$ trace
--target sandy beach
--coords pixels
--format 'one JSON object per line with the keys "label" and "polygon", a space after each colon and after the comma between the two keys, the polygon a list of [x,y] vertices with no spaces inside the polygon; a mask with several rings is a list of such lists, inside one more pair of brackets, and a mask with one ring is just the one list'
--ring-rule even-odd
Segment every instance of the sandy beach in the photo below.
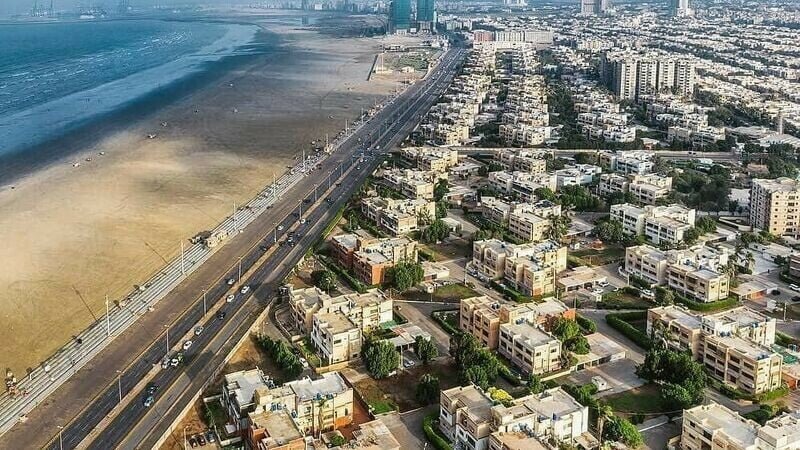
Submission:
{"label": "sandy beach", "polygon": [[396,83],[383,79],[366,80],[381,40],[376,38],[335,38],[312,31],[279,24],[268,18],[252,21],[279,35],[282,43],[276,51],[240,65],[213,82],[163,108],[146,112],[110,132],[93,136],[92,144],[75,149],[77,153],[16,182],[14,189],[0,191],[0,226],[6,239],[0,251],[0,366],[22,373],[36,365],[105,312],[104,297],[120,298],[178,254],[181,241],[212,227],[230,213],[234,205],[252,197],[282,171],[309,141],[336,134],[351,119],[396,88]]}

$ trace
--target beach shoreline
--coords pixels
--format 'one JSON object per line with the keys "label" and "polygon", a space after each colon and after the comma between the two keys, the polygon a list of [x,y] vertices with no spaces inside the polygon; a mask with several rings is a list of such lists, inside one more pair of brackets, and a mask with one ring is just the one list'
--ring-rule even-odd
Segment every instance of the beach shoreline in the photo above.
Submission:
{"label": "beach shoreline", "polygon": [[[230,213],[233,204],[248,200],[279,174],[310,141],[334,135],[361,112],[396,89],[395,81],[366,81],[379,41],[371,38],[335,39],[267,17],[252,21],[265,29],[264,39],[276,32],[281,38],[274,51],[233,62],[198,86],[149,110],[129,115],[86,136],[75,136],[71,155],[39,168],[0,193],[0,227],[6,230],[9,242],[0,252],[0,339],[0,365],[21,374],[41,361],[104,313],[104,297],[122,298],[134,285],[147,279],[178,253],[181,241],[212,227]],[[145,137],[153,128],[159,131],[155,140]],[[67,162],[78,158],[84,164],[74,168]]]}

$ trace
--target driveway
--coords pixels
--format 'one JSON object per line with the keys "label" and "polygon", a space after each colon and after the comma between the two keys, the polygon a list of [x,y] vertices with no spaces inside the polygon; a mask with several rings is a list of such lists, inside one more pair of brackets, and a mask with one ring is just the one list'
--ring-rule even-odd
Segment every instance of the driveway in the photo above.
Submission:
{"label": "driveway", "polygon": [[426,407],[403,413],[394,412],[381,416],[380,419],[389,429],[400,444],[400,448],[405,449],[421,449],[425,448],[427,443],[422,430],[422,424],[425,416],[438,410],[438,404],[433,404]]}
{"label": "driveway", "polygon": [[605,380],[610,389],[598,393],[596,397],[602,397],[619,393],[644,385],[647,382],[638,377],[635,373],[636,363],[628,358],[610,362],[594,367],[570,374],[566,377],[566,381],[572,384],[581,385],[590,384],[593,376],[600,376]]}
{"label": "driveway", "polygon": [[418,326],[423,330],[431,334],[432,339],[437,345],[440,355],[447,355],[449,352],[450,335],[441,328],[430,316],[431,311],[451,308],[457,311],[458,305],[446,305],[439,303],[431,303],[411,302],[399,300],[394,300],[395,308],[400,307],[399,313],[410,322]]}
{"label": "driveway", "polygon": [[641,364],[644,360],[644,351],[625,336],[609,326],[605,320],[605,316],[610,313],[623,312],[621,311],[593,310],[580,309],[578,313],[583,316],[592,320],[597,324],[597,332],[602,334],[620,345],[626,350],[627,358],[631,360],[637,364]]}

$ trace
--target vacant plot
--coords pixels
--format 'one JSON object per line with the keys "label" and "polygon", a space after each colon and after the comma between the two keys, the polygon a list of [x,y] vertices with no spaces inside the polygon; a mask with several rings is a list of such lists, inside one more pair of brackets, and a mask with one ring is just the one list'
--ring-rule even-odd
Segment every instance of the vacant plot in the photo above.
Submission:
{"label": "vacant plot", "polygon": [[473,289],[460,283],[454,283],[448,285],[436,288],[432,294],[416,289],[408,291],[402,294],[402,299],[413,301],[429,301],[449,303],[458,303],[463,299],[480,295]]}
{"label": "vacant plot", "polygon": [[429,254],[433,257],[434,261],[444,261],[472,256],[472,247],[468,241],[461,239],[454,239],[437,244],[419,244],[420,252]]}
{"label": "vacant plot", "polygon": [[597,266],[609,264],[622,261],[625,255],[625,248],[620,246],[610,246],[599,249],[593,249],[589,248],[575,251],[570,253],[570,255],[576,257],[585,262],[586,265]]}
{"label": "vacant plot", "polygon": [[611,292],[604,295],[602,301],[602,307],[606,309],[646,309],[653,307],[653,303],[645,299],[622,290]]}
{"label": "vacant plot", "polygon": [[660,386],[653,384],[647,384],[640,387],[606,397],[604,399],[613,409],[615,412],[632,414],[650,414],[659,413],[665,411],[663,403],[660,394]]}
{"label": "vacant plot", "polygon": [[367,376],[353,384],[355,388],[372,408],[375,413],[388,412],[396,409],[403,412],[415,409],[423,405],[416,400],[416,387],[419,383],[419,379],[425,374],[429,373],[439,378],[441,390],[448,389],[458,384],[458,374],[453,364],[447,359],[439,359],[426,366],[418,365],[411,368],[398,371],[397,375],[385,379],[375,380]]}

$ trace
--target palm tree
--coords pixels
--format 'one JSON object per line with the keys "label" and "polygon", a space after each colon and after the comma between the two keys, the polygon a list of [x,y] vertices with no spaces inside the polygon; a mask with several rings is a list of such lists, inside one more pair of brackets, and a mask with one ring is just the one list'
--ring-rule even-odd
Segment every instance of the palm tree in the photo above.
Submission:
{"label": "palm tree", "polygon": [[560,241],[563,237],[568,231],[571,219],[565,215],[555,215],[550,218],[550,225],[548,229],[547,234],[548,239],[555,241]]}
{"label": "palm tree", "polygon": [[598,418],[598,431],[600,443],[602,448],[603,436],[603,432],[604,426],[606,422],[613,414],[613,409],[609,405],[604,403],[600,403],[597,410]]}

